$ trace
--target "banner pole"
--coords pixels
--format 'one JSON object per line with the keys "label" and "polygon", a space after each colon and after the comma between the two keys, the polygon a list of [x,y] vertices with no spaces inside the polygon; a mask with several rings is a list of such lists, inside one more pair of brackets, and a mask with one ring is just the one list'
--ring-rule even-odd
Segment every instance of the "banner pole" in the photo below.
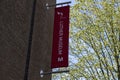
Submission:
{"label": "banner pole", "polygon": [[45,75],[55,74],[60,73],[67,73],[71,71],[68,70],[60,71],[48,72],[43,72],[42,69],[40,72],[40,76],[43,77]]}
{"label": "banner pole", "polygon": [[47,5],[49,4],[47,2],[46,7],[49,7],[47,8],[52,7],[65,4],[70,4],[71,2],[70,0],[69,2],[65,2],[56,4]]}

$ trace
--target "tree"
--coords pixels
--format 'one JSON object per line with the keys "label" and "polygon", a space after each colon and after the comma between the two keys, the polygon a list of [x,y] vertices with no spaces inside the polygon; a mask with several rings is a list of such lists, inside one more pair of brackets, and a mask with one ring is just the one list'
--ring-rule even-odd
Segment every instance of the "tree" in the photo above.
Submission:
{"label": "tree", "polygon": [[[70,23],[71,21],[70,28],[70,56],[72,56],[70,60],[70,65],[69,69],[71,70],[69,75],[70,79],[71,80],[120,80],[120,0],[76,0],[76,4],[72,7],[71,8],[71,18]],[[68,77],[68,76],[63,75],[65,80],[69,80]]]}

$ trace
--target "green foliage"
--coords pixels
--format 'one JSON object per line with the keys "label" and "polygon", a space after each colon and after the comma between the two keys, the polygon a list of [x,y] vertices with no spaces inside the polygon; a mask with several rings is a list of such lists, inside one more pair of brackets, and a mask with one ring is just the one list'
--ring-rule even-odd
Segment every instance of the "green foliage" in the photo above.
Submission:
{"label": "green foliage", "polygon": [[[70,59],[70,65],[69,69],[71,70],[69,74],[70,80],[120,80],[120,0],[76,0],[76,4],[72,7],[71,8],[71,12],[70,17],[71,15],[70,26],[70,55],[73,56],[74,56],[74,60],[72,59]],[[68,76],[63,75],[65,80],[69,80],[68,77]],[[78,61],[73,61],[76,59]]]}

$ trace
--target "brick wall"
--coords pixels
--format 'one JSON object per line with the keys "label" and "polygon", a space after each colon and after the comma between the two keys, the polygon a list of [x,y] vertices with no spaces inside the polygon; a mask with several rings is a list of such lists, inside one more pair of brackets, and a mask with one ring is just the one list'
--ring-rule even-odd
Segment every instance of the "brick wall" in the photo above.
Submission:
{"label": "brick wall", "polygon": [[[1,0],[0,3],[0,80],[24,80],[24,76],[25,70],[26,61],[28,45],[29,32],[30,30],[31,18],[32,10],[33,0]],[[32,43],[32,47],[30,61],[29,71],[28,80],[50,80],[51,76],[52,75],[45,76],[42,78],[40,78],[39,72],[41,69],[48,72],[49,70],[50,72],[50,64],[52,40],[52,33],[53,21],[54,9],[50,8],[52,9],[47,10],[45,5],[48,3],[50,4],[55,3],[55,0],[37,0],[35,16]]]}

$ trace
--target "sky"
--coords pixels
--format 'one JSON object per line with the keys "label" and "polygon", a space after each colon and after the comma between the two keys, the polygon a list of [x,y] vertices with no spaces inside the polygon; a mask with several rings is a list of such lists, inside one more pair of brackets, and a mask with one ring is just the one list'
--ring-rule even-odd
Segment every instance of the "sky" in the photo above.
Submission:
{"label": "sky", "polygon": [[60,3],[67,2],[71,1],[71,5],[70,3],[71,7],[73,4],[74,6],[75,0],[56,0],[56,3]]}

